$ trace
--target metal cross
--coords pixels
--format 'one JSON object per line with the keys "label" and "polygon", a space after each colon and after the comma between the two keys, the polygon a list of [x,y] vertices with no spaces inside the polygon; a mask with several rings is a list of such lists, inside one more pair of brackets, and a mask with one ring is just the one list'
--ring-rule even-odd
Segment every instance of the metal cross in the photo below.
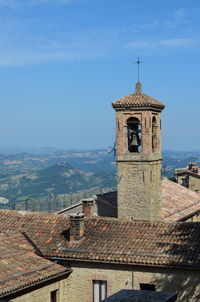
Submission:
{"label": "metal cross", "polygon": [[140,69],[139,71],[139,66],[142,62],[143,64],[143,61],[140,61],[139,56],[136,62],[133,62],[139,65],[138,66],[138,83],[139,81],[139,73]]}

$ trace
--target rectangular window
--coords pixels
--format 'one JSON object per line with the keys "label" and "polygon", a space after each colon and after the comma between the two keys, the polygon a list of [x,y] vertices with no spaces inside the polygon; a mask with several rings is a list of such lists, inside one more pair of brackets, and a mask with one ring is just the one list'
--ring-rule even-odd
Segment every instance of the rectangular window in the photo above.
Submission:
{"label": "rectangular window", "polygon": [[93,280],[93,302],[100,302],[104,300],[107,296],[107,281],[97,280]]}
{"label": "rectangular window", "polygon": [[49,301],[53,302],[57,302],[57,291],[59,290],[55,290],[51,292],[51,300]]}
{"label": "rectangular window", "polygon": [[150,284],[140,283],[140,290],[144,290],[155,291],[155,285],[154,284]]}

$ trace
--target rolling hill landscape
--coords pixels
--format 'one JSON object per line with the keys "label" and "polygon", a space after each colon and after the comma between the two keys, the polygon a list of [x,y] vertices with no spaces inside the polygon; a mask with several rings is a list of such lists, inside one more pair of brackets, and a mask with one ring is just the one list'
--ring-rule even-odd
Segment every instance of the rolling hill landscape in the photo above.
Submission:
{"label": "rolling hill landscape", "polygon": [[[49,203],[51,202],[51,210],[57,210],[72,203],[77,202],[80,198],[87,197],[102,191],[116,190],[116,175],[115,160],[114,155],[105,150],[84,150],[56,151],[52,149],[38,150],[31,150],[30,154],[27,151],[18,153],[12,152],[0,153],[0,206],[4,208],[24,208],[24,202],[32,204],[32,208],[39,210],[48,210],[50,207]],[[188,162],[193,161],[200,163],[200,151],[185,152],[167,151],[163,151],[163,175],[167,177],[172,177],[175,168],[187,167]]]}

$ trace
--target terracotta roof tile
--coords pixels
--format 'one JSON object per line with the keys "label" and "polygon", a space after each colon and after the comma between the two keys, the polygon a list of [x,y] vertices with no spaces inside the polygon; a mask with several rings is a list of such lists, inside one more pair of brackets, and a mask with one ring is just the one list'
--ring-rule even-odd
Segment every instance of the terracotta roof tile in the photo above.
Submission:
{"label": "terracotta roof tile", "polygon": [[[30,213],[24,214],[16,211],[0,210],[0,232],[4,232],[7,230],[19,231],[23,232],[25,240],[19,240],[21,246],[25,245],[22,250],[25,251],[27,242],[31,245],[30,253],[36,252],[47,258],[60,258],[89,261],[101,261],[139,265],[147,265],[189,268],[196,268],[200,269],[200,223],[166,223],[123,220],[112,218],[93,217],[84,219],[85,227],[84,237],[78,241],[73,241],[69,242],[69,218],[64,216],[55,214]],[[2,261],[8,261],[4,257]]]}
{"label": "terracotta roof tile", "polygon": [[121,108],[129,108],[127,109],[138,107],[153,107],[162,109],[165,107],[164,104],[163,104],[147,95],[142,93],[132,93],[134,94],[130,94],[119,99],[112,103],[112,107],[116,109]]}
{"label": "terracotta roof tile", "polygon": [[98,217],[94,218],[85,218],[85,237],[76,242],[66,242],[59,247],[55,254],[51,254],[51,257],[55,255],[62,258],[91,261],[102,261],[120,263],[128,263],[138,265],[172,266],[188,268],[200,268],[200,223],[166,223],[122,220],[113,218],[103,218]]}
{"label": "terracotta roof tile", "polygon": [[200,168],[198,168],[198,173],[192,172],[194,171],[188,170],[189,169],[179,171],[174,174],[175,175],[179,176],[182,175],[188,175],[198,178],[200,178]]}
{"label": "terracotta roof tile", "polygon": [[194,213],[199,210],[200,212],[200,194],[193,191],[185,187],[178,184],[167,179],[162,180],[162,204],[163,202],[162,209],[162,217],[164,221],[171,221],[184,220],[185,217]]}
{"label": "terracotta roof tile", "polygon": [[0,298],[12,293],[23,289],[23,288],[32,286],[46,280],[48,280],[61,275],[68,274],[71,270],[62,266],[55,264],[48,260],[38,256],[34,252],[34,247],[28,242],[24,235],[18,232],[10,233],[0,234]]}
{"label": "terracotta roof tile", "polygon": [[13,231],[17,230],[25,233],[30,243],[34,242],[37,254],[42,256],[42,255],[46,254],[49,248],[56,248],[64,239],[63,232],[69,228],[69,224],[67,219],[61,215],[51,214],[47,213],[31,212],[20,211],[6,210],[0,210],[0,232]]}

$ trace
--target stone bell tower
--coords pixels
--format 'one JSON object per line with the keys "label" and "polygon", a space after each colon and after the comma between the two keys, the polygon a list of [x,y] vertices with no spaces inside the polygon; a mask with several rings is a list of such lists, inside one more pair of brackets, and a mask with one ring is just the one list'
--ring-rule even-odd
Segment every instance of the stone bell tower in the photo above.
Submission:
{"label": "stone bell tower", "polygon": [[118,218],[131,218],[135,220],[160,220],[161,206],[161,170],[162,166],[161,143],[161,123],[160,114],[165,106],[161,103],[147,95],[142,93],[141,82],[136,83],[135,93],[123,97],[112,103],[112,107],[116,110],[116,149],[117,177],[118,181],[117,185],[118,195]]}

